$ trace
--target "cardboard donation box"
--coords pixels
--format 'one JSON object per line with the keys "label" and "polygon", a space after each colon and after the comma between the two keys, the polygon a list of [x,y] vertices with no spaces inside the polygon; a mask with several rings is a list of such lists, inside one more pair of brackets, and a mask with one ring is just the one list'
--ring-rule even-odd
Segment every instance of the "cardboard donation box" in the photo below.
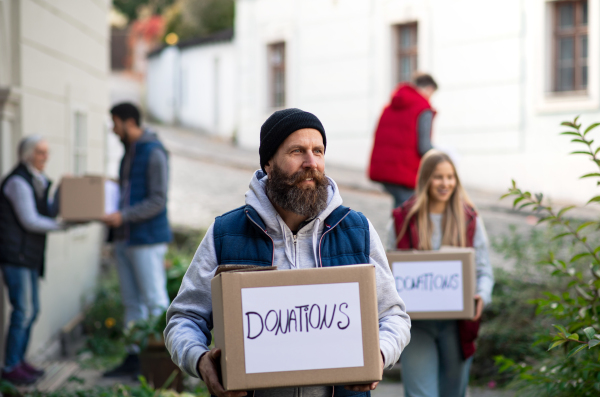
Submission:
{"label": "cardboard donation box", "polygon": [[70,221],[82,221],[97,220],[101,219],[104,215],[118,211],[119,188],[117,183],[102,176],[83,176],[81,177],[64,177],[61,182],[60,191],[60,214],[63,220]]}
{"label": "cardboard donation box", "polygon": [[250,390],[267,388],[318,385],[342,385],[368,383],[381,380],[380,358],[375,270],[373,265],[355,265],[327,268],[262,271],[230,271],[217,274],[212,281],[212,297],[215,346],[221,349],[221,362],[222,384],[226,390]]}
{"label": "cardboard donation box", "polygon": [[470,248],[450,248],[437,251],[391,251],[387,253],[388,261],[394,275],[397,291],[405,303],[407,312],[412,319],[471,319],[475,314],[475,304],[474,297],[476,285],[474,257],[474,250]]}

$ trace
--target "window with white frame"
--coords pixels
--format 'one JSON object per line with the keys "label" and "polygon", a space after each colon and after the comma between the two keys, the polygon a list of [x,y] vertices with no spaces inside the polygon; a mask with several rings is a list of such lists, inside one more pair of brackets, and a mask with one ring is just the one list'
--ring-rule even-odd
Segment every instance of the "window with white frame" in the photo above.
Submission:
{"label": "window with white frame", "polygon": [[417,23],[413,22],[394,26],[395,38],[395,51],[396,67],[395,80],[396,84],[403,82],[411,81],[415,72],[416,72],[418,63],[418,50],[417,27]]}
{"label": "window with white frame", "polygon": [[571,1],[558,1],[553,4],[554,9],[553,18],[553,92],[578,92],[586,91],[588,86],[588,0],[573,0]]}
{"label": "window with white frame", "polygon": [[74,129],[73,152],[73,171],[75,175],[84,175],[87,171],[87,153],[88,155],[87,146],[87,115],[83,112],[77,110],[74,114]]}
{"label": "window with white frame", "polygon": [[270,106],[274,108],[284,107],[285,105],[286,88],[285,75],[286,64],[285,53],[285,45],[284,41],[279,43],[275,43],[268,46],[268,65],[270,78],[269,86]]}

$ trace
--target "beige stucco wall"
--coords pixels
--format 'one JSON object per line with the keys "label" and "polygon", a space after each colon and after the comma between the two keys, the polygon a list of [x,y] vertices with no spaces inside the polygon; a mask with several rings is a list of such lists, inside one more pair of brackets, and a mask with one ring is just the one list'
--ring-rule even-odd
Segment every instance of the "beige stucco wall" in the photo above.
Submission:
{"label": "beige stucco wall", "polygon": [[[106,131],[108,108],[109,44],[108,16],[110,0],[0,0],[0,70],[10,66],[8,73],[0,73],[0,92],[9,90],[17,102],[11,109],[16,113],[9,132],[2,128],[2,164],[15,164],[14,146],[20,137],[36,133],[46,137],[50,145],[50,157],[45,171],[57,184],[62,174],[75,172],[74,151],[74,118],[76,112],[84,115],[87,134],[87,160],[85,164],[88,173],[100,173],[104,172]],[[65,231],[50,234],[46,254],[46,277],[40,283],[41,311],[34,329],[28,354],[35,354],[46,348],[62,327],[80,311],[83,300],[93,291],[98,271],[103,228],[97,224],[90,224]],[[5,302],[5,324],[9,313]],[[5,174],[8,170],[4,167],[0,170]]]}

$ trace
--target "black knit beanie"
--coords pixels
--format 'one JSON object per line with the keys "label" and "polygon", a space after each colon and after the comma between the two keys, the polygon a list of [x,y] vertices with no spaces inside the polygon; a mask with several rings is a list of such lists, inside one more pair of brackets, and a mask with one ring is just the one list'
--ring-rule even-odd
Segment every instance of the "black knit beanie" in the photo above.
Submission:
{"label": "black knit beanie", "polygon": [[265,166],[277,151],[279,147],[287,137],[296,131],[305,128],[312,128],[318,130],[322,135],[324,147],[326,147],[326,136],[324,128],[322,124],[314,114],[295,108],[291,108],[277,111],[268,118],[261,127],[259,152],[261,169],[266,173]]}

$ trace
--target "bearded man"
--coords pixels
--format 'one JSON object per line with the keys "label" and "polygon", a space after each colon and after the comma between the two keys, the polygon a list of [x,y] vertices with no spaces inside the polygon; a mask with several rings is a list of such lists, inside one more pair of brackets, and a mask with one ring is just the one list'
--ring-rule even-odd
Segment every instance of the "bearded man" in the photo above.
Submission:
{"label": "bearded man", "polygon": [[[244,397],[248,392],[225,392],[218,378],[220,349],[208,349],[211,338],[212,318],[211,281],[219,265],[238,264],[277,266],[279,270],[323,267],[369,263],[375,265],[379,319],[379,332],[382,369],[395,363],[410,339],[410,321],[403,302],[398,295],[382,244],[374,228],[365,216],[344,206],[336,183],[324,173],[325,164],[326,134],[323,126],[315,115],[298,109],[286,109],[275,112],[261,127],[259,152],[261,169],[255,172],[246,195],[246,205],[216,218],[203,239],[185,276],[178,294],[167,312],[167,326],[164,333],[166,344],[174,362],[187,373],[204,380],[211,394],[220,397]],[[311,397],[338,396],[369,395],[378,383],[334,388],[325,386],[258,390],[254,392],[254,397],[273,396],[298,396]]]}

